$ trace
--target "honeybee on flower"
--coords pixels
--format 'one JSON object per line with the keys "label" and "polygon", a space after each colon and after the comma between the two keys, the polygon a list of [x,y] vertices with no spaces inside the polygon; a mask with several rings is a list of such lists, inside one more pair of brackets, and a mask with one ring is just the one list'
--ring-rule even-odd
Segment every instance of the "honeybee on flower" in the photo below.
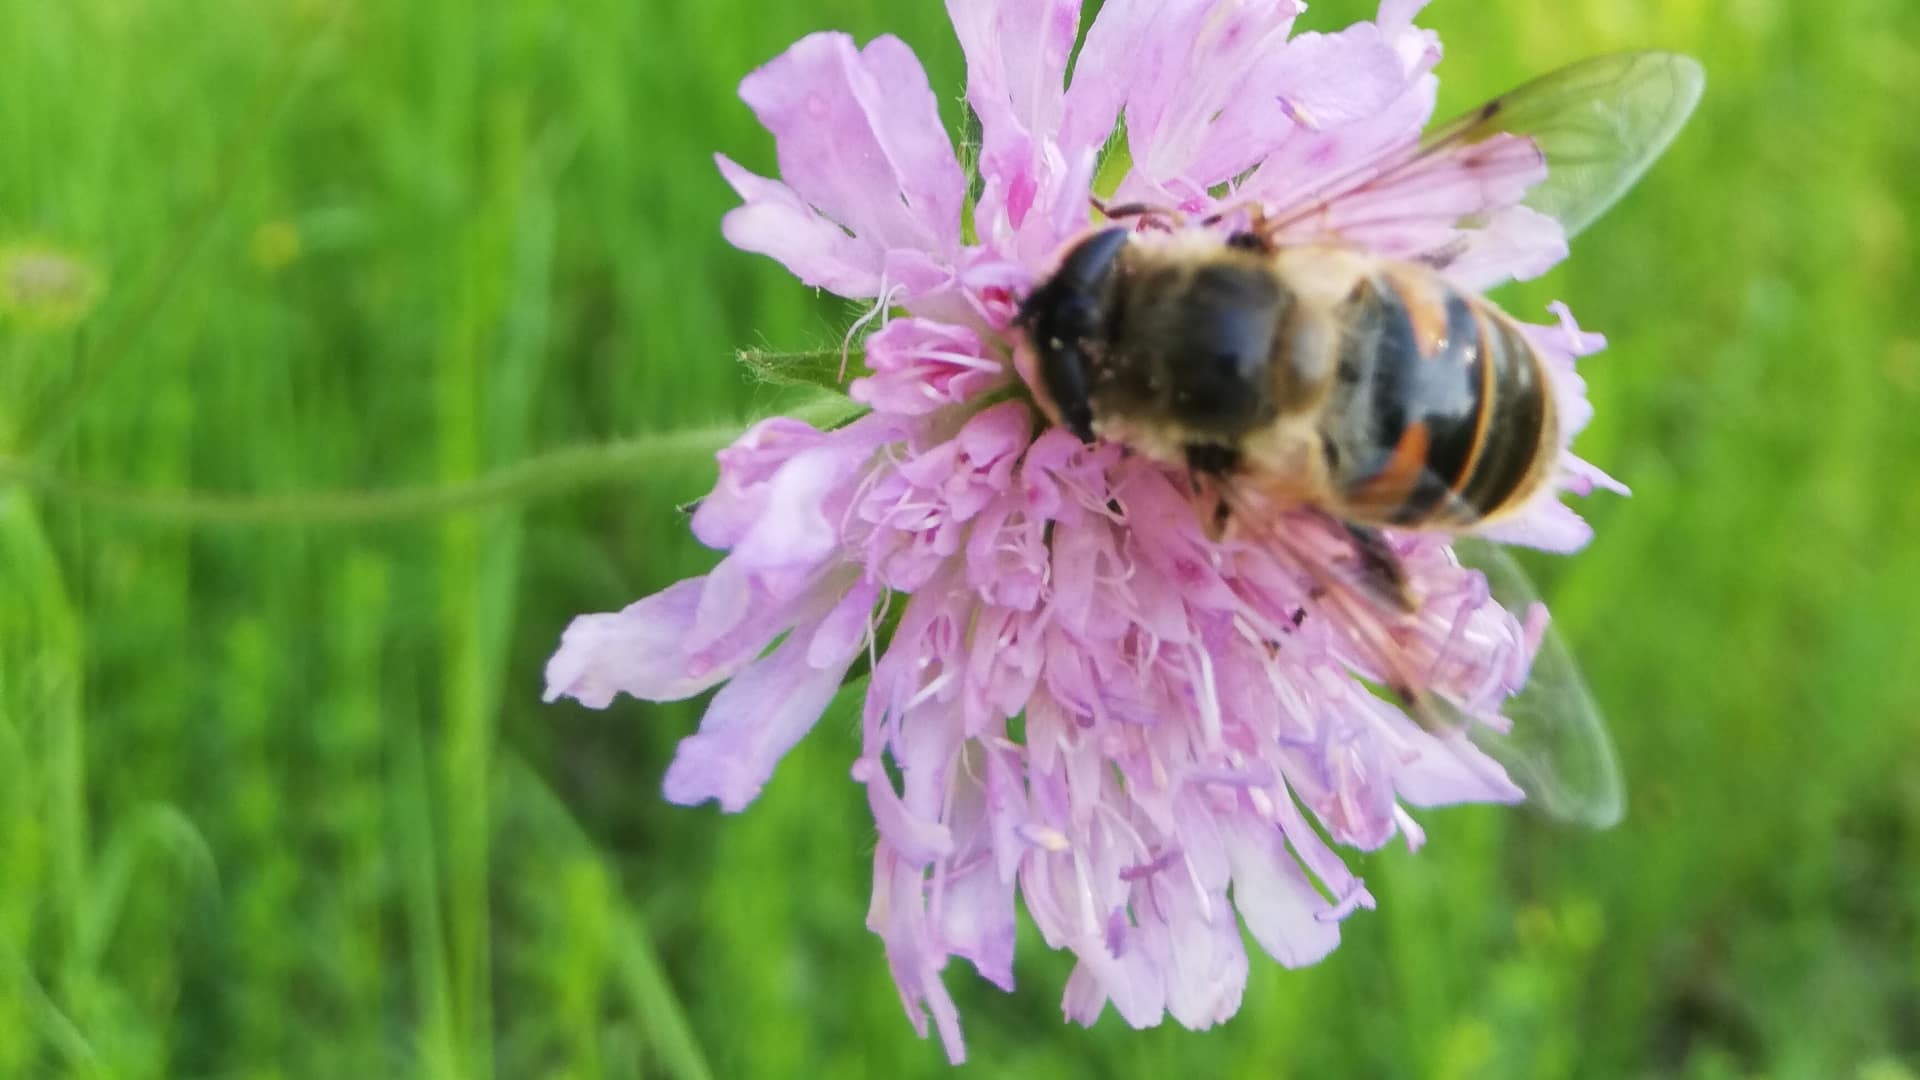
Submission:
{"label": "honeybee on flower", "polygon": [[1293,33],[1293,0],[1109,0],[1085,33],[1075,0],[950,0],[981,138],[971,178],[938,120],[935,94],[908,45],[815,33],[747,77],[740,94],[776,138],[778,181],[717,159],[743,203],[722,222],[729,242],[778,259],[806,284],[872,304],[878,322],[847,393],[867,411],[827,431],[785,417],[760,422],[719,455],[720,479],[691,517],[696,537],[726,554],[711,571],[612,613],[577,618],[547,667],[548,693],[604,708],[617,693],[668,701],[720,688],[664,778],[669,800],[744,810],[866,655],[872,660],[853,779],[865,787],[879,831],[870,917],[917,1029],[931,1017],[953,1061],[964,1056],[956,1011],[939,975],[954,955],[1011,989],[1017,897],[1049,946],[1076,955],[1064,1011],[1090,1024],[1110,1001],[1129,1024],[1213,1025],[1236,1012],[1248,970],[1239,927],[1285,965],[1315,963],[1337,946],[1342,919],[1375,900],[1326,840],[1365,850],[1424,837],[1407,807],[1528,799],[1561,816],[1602,824],[1619,813],[1618,780],[1593,707],[1510,561],[1455,534],[1570,552],[1591,535],[1558,494],[1622,487],[1566,448],[1591,415],[1573,361],[1603,346],[1560,306],[1556,326],[1525,326],[1481,297],[1493,284],[1542,273],[1669,143],[1700,93],[1700,70],[1688,59],[1652,52],[1591,61],[1526,87],[1422,138],[1437,90],[1438,38],[1413,24],[1422,0],[1385,0],[1376,19],[1333,34]]}

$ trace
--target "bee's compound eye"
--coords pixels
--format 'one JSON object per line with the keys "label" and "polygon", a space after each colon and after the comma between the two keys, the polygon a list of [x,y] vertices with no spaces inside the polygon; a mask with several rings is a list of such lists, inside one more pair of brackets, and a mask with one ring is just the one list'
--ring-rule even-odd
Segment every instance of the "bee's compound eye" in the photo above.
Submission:
{"label": "bee's compound eye", "polygon": [[1052,329],[1057,336],[1070,341],[1082,340],[1093,336],[1100,319],[1099,307],[1094,297],[1076,291],[1061,298],[1054,311]]}

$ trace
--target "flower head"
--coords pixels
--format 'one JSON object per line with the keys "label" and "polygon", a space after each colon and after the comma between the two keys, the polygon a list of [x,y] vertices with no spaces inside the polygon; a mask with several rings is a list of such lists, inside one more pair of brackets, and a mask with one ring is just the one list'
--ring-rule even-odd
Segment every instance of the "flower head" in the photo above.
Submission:
{"label": "flower head", "polygon": [[[968,61],[967,102],[980,121],[976,192],[937,116],[935,94],[910,48],[888,36],[861,47],[844,34],[812,34],[744,80],[741,95],[775,137],[781,179],[761,178],[721,156],[719,169],[743,200],[722,226],[732,244],[780,260],[804,283],[874,304],[887,320],[864,341],[866,368],[847,390],[868,412],[832,431],[774,418],[719,454],[720,480],[692,519],[696,536],[725,555],[711,571],[615,612],[576,619],[548,667],[548,693],[603,708],[619,691],[659,702],[722,687],[665,775],[669,800],[745,809],[867,652],[874,653],[852,779],[864,786],[879,830],[869,927],[881,937],[910,1018],[924,1034],[930,1016],[954,1061],[964,1055],[957,1016],[940,974],[957,955],[998,986],[1011,988],[1016,902],[1023,902],[1047,944],[1076,958],[1063,1009],[1088,1024],[1110,1003],[1129,1024],[1213,1025],[1237,1011],[1248,969],[1240,928],[1283,965],[1313,964],[1337,946],[1344,917],[1376,901],[1329,843],[1363,849],[1423,837],[1406,808],[1521,797],[1498,765],[1417,725],[1362,681],[1379,675],[1336,608],[1321,604],[1304,563],[1347,539],[1310,515],[1285,518],[1284,533],[1210,534],[1180,471],[1048,425],[1019,374],[1018,302],[1088,224],[1091,196],[1171,206],[1198,216],[1252,203],[1291,223],[1283,239],[1334,237],[1379,253],[1406,255],[1452,245],[1454,278],[1471,287],[1540,272],[1566,251],[1560,227],[1518,202],[1545,169],[1525,139],[1500,136],[1407,175],[1368,177],[1416,144],[1434,106],[1438,39],[1412,24],[1421,0],[1384,0],[1377,20],[1333,34],[1293,33],[1294,0],[1108,0],[1073,56],[1081,24],[1078,0],[950,0],[949,9]],[[1405,645],[1447,695],[1490,714],[1525,679],[1539,628],[1492,602],[1483,579],[1451,560],[1442,537],[1398,533],[1389,539],[1421,596]],[[1563,320],[1531,333],[1555,371],[1566,438],[1587,419],[1572,359],[1601,345]],[[1585,543],[1587,528],[1551,494],[1504,527],[1500,538],[1563,550]],[[1584,492],[1605,476],[1563,453],[1560,486]]]}

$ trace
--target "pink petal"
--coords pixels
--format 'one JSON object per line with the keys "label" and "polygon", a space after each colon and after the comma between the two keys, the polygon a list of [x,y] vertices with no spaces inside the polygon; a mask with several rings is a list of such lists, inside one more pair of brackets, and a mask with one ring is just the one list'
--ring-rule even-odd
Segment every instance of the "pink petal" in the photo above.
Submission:
{"label": "pink petal", "polygon": [[917,866],[924,866],[954,851],[952,831],[938,821],[926,819],[914,813],[892,784],[881,761],[876,756],[864,756],[855,763],[851,777],[866,788],[869,805],[878,832],[897,853],[898,857]]}
{"label": "pink petal", "polygon": [[1395,771],[1394,784],[1402,800],[1415,807],[1431,807],[1464,803],[1494,802],[1511,803],[1522,801],[1525,794],[1508,777],[1504,768],[1472,745],[1463,734],[1436,736],[1419,730],[1409,722],[1403,728],[1403,736],[1415,749],[1413,756],[1400,762]]}
{"label": "pink petal", "polygon": [[865,643],[871,630],[875,604],[878,599],[878,588],[870,582],[862,581],[849,590],[819,624],[808,646],[808,664],[816,668],[831,667],[840,656],[856,653]]}
{"label": "pink petal", "polygon": [[1193,9],[1195,0],[1109,0],[1101,5],[1074,63],[1074,78],[1065,96],[1057,144],[1068,154],[1102,148],[1114,130],[1133,79],[1144,74],[1144,46],[1149,41],[1156,18],[1178,9]]}
{"label": "pink petal", "polygon": [[1183,1026],[1201,1030],[1231,1018],[1239,1010],[1248,972],[1248,959],[1225,890],[1210,895],[1205,909],[1192,890],[1192,884],[1178,868],[1166,886],[1155,888],[1155,895],[1164,914],[1169,935],[1168,1010]]}
{"label": "pink petal", "polygon": [[1240,90],[1234,92],[1208,126],[1202,145],[1183,172],[1196,182],[1208,185],[1231,179],[1265,159],[1280,142],[1296,135],[1295,127],[1315,131],[1334,129],[1372,116],[1406,91],[1409,80],[1393,47],[1372,24],[1362,23],[1335,34],[1301,33],[1263,59]]}
{"label": "pink petal", "polygon": [[1287,848],[1278,829],[1244,814],[1225,824],[1224,837],[1233,871],[1233,901],[1249,932],[1269,954],[1288,968],[1313,964],[1329,954],[1339,943],[1339,924],[1325,917],[1330,909]]}
{"label": "pink petal", "polygon": [[998,878],[991,860],[981,859],[947,879],[939,913],[939,934],[951,954],[967,959],[982,976],[1004,991],[1010,992],[1014,989],[1013,963],[1016,939],[1015,883]]}
{"label": "pink petal", "polygon": [[[853,777],[867,787],[869,803],[881,833],[906,860],[922,865],[955,852],[955,839],[942,817],[961,742],[955,704],[935,698],[903,708],[898,732],[887,746],[871,735],[865,740],[862,759],[856,764]],[[889,751],[901,771],[904,790],[897,792],[879,757]],[[867,709],[875,709],[874,695],[882,690],[877,684],[870,692]],[[879,732],[878,725],[868,724],[870,731]]]}
{"label": "pink petal", "polygon": [[1484,226],[1466,231],[1460,253],[1446,265],[1446,275],[1471,291],[1483,292],[1509,280],[1530,280],[1544,273],[1567,256],[1568,246],[1565,231],[1557,221],[1526,206],[1516,205],[1496,212]]}
{"label": "pink petal", "polygon": [[720,474],[713,491],[699,502],[691,523],[693,533],[707,546],[724,550],[735,546],[764,512],[767,485],[780,467],[805,450],[816,448],[835,437],[800,421],[777,416],[753,425],[729,446],[716,454]]}
{"label": "pink petal", "polygon": [[1570,553],[1584,548],[1592,539],[1593,529],[1574,510],[1559,501],[1557,491],[1549,489],[1513,517],[1484,527],[1477,534],[1497,542],[1525,546],[1556,553]]}
{"label": "pink petal", "polygon": [[856,401],[903,416],[920,416],[974,397],[1007,379],[1001,361],[988,357],[975,330],[929,319],[911,317],[894,319],[864,342],[867,365],[875,374],[852,381],[847,392]]}
{"label": "pink petal", "polygon": [[968,63],[967,101],[980,119],[982,136],[980,164],[982,175],[1006,185],[1036,184],[1041,165],[1037,157],[1038,140],[1050,137],[1060,123],[1066,69],[1079,27],[1079,0],[948,0],[947,8]]}
{"label": "pink petal", "polygon": [[1021,834],[1028,821],[1026,791],[1022,772],[1025,762],[1023,748],[1009,742],[995,740],[983,744],[985,781],[984,800],[990,831],[989,838],[997,873],[1003,880],[1014,882],[1025,847]]}
{"label": "pink petal", "polygon": [[[1274,128],[1237,117],[1239,110],[1275,101],[1264,85],[1282,68],[1292,21],[1303,7],[1294,0],[1248,0],[1232,5],[1187,2],[1164,5],[1123,67],[1129,86],[1125,96],[1128,143],[1134,160],[1134,174],[1119,192],[1123,198],[1143,198],[1156,189],[1193,194],[1256,162],[1271,143],[1246,145],[1247,137],[1273,132]],[[1246,147],[1236,159],[1203,152],[1218,119],[1235,116],[1224,134],[1227,148]],[[1276,105],[1271,117],[1285,122]]]}
{"label": "pink petal", "polygon": [[839,688],[858,649],[846,648],[837,655],[818,657],[826,663],[816,667],[808,653],[818,625],[801,625],[771,654],[741,671],[713,698],[696,734],[682,740],[662,784],[668,801],[690,806],[714,798],[726,812],[740,812],[757,797],[782,757],[812,728]]}
{"label": "pink petal", "polygon": [[[890,253],[905,251],[949,266],[957,253],[964,179],[938,115],[937,100],[912,50],[894,37],[880,37],[862,51],[843,33],[811,34],[741,82],[741,96],[775,137],[783,189],[722,163],[723,172],[749,202],[726,222],[727,236],[736,246],[778,257],[805,280],[857,298],[878,295]],[[823,225],[852,234],[842,242],[823,229]]]}
{"label": "pink petal", "polygon": [[867,458],[868,448],[840,438],[830,443],[796,455],[780,467],[767,484],[761,513],[733,547],[733,556],[746,566],[761,570],[812,566],[834,554],[842,545],[838,517],[830,515],[829,497],[849,482]]}
{"label": "pink petal", "polygon": [[1274,84],[1261,90],[1277,94],[1300,125],[1316,131],[1336,128],[1371,117],[1405,93],[1411,80],[1386,34],[1372,23],[1360,23],[1334,34],[1305,33],[1292,38],[1280,58],[1278,75]]}
{"label": "pink petal", "polygon": [[930,1012],[952,1065],[961,1063],[966,1059],[955,1003],[939,978],[946,959],[935,944],[928,916],[924,869],[901,860],[884,839],[875,850],[874,886],[866,926],[884,939],[889,964],[910,1022],[923,1038],[928,1033],[927,1017]]}
{"label": "pink petal", "polygon": [[1628,486],[1592,464],[1571,454],[1563,452],[1560,461],[1562,488],[1580,496],[1588,496],[1598,487],[1622,496],[1632,495]]}
{"label": "pink petal", "polygon": [[773,257],[807,285],[852,298],[874,297],[880,294],[884,254],[876,244],[853,235],[806,203],[787,185],[749,172],[724,155],[716,155],[716,162],[724,178],[745,203],[724,215],[721,234],[736,248]]}
{"label": "pink petal", "polygon": [[591,708],[606,708],[618,692],[652,701],[671,701],[693,696],[727,679],[754,657],[748,650],[701,668],[695,668],[685,646],[707,581],[706,577],[683,580],[616,613],[586,615],[575,618],[563,634],[560,646],[547,664],[545,702],[568,696]]}
{"label": "pink petal", "polygon": [[[1117,935],[1089,936],[1072,946],[1080,961],[1070,975],[1063,1000],[1063,1011],[1068,1018],[1089,1026],[1097,1019],[1106,1001],[1111,1001],[1126,1023],[1139,1030],[1158,1024],[1166,1012],[1166,991],[1164,970],[1166,946],[1128,928],[1118,935],[1121,946],[1116,956],[1110,940]],[[1116,911],[1115,916],[1124,923],[1124,913]]]}
{"label": "pink petal", "polygon": [[[1413,79],[1399,97],[1378,114],[1342,126],[1324,130],[1301,129],[1281,143],[1237,190],[1237,197],[1261,200],[1284,218],[1311,209],[1312,205],[1361,181],[1414,148],[1433,112],[1439,81],[1430,74]],[[1303,228],[1297,233],[1282,234],[1284,239],[1315,239],[1313,228]]]}
{"label": "pink petal", "polygon": [[997,872],[993,851],[995,829],[992,780],[980,776],[981,769],[990,769],[991,753],[980,743],[969,743],[962,752],[963,760],[954,772],[944,818],[954,831],[956,852],[932,873],[930,913],[936,925],[937,937],[948,954],[967,958],[982,976],[1005,990],[1012,990],[1016,927],[1014,878]]}

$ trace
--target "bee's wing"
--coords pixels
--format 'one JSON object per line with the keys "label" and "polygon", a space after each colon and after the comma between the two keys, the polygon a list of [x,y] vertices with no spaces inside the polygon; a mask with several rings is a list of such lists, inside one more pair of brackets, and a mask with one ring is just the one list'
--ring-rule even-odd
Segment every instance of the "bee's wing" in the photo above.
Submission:
{"label": "bee's wing", "polygon": [[1692,112],[1704,90],[1704,69],[1691,57],[1667,52],[1643,51],[1603,56],[1579,62],[1526,84],[1428,132],[1409,165],[1459,151],[1506,133],[1530,139],[1546,159],[1547,178],[1530,190],[1523,203],[1559,222],[1569,237],[1583,230],[1624,194],[1666,149]]}
{"label": "bee's wing", "polygon": [[[1506,732],[1477,723],[1468,729],[1475,745],[1502,764],[1532,803],[1551,816],[1601,830],[1617,823],[1624,813],[1624,789],[1613,744],[1585,682],[1562,641],[1550,625],[1545,629],[1524,687],[1502,705],[1502,713],[1512,724]],[[1523,620],[1538,598],[1522,569],[1501,547],[1483,540],[1461,537],[1452,546],[1459,563],[1483,573],[1494,599]]]}
{"label": "bee's wing", "polygon": [[[1295,243],[1388,227],[1432,216],[1424,206],[1462,200],[1462,186],[1478,188],[1515,169],[1533,170],[1536,158],[1544,161],[1547,174],[1522,197],[1524,205],[1554,220],[1568,238],[1584,229],[1632,186],[1671,142],[1695,106],[1704,87],[1704,70],[1692,58],[1665,52],[1635,52],[1591,58],[1542,77],[1431,130],[1421,141],[1392,150],[1330,181],[1294,206],[1262,217],[1256,227],[1271,244]],[[1458,231],[1436,250],[1385,251],[1443,266],[1466,262],[1481,243],[1499,240],[1486,230],[1489,221],[1466,217],[1452,223]]]}
{"label": "bee's wing", "polygon": [[[1534,809],[1553,818],[1597,829],[1617,824],[1624,810],[1623,789],[1613,747],[1582,679],[1551,627],[1545,629],[1524,687],[1503,702],[1500,717],[1475,717],[1435,690],[1396,636],[1395,624],[1408,615],[1370,579],[1362,551],[1351,563],[1336,559],[1276,528],[1265,534],[1313,577],[1321,592],[1320,601],[1376,667],[1387,688],[1413,719],[1459,759],[1469,773],[1479,774],[1497,789],[1502,778],[1518,786]],[[1539,599],[1516,563],[1493,543],[1461,537],[1452,544],[1458,562],[1485,575],[1491,596],[1518,619],[1526,620]],[[1491,775],[1485,759],[1467,752],[1472,745],[1505,769],[1506,777]],[[1229,504],[1248,521],[1244,503],[1229,491]]]}

